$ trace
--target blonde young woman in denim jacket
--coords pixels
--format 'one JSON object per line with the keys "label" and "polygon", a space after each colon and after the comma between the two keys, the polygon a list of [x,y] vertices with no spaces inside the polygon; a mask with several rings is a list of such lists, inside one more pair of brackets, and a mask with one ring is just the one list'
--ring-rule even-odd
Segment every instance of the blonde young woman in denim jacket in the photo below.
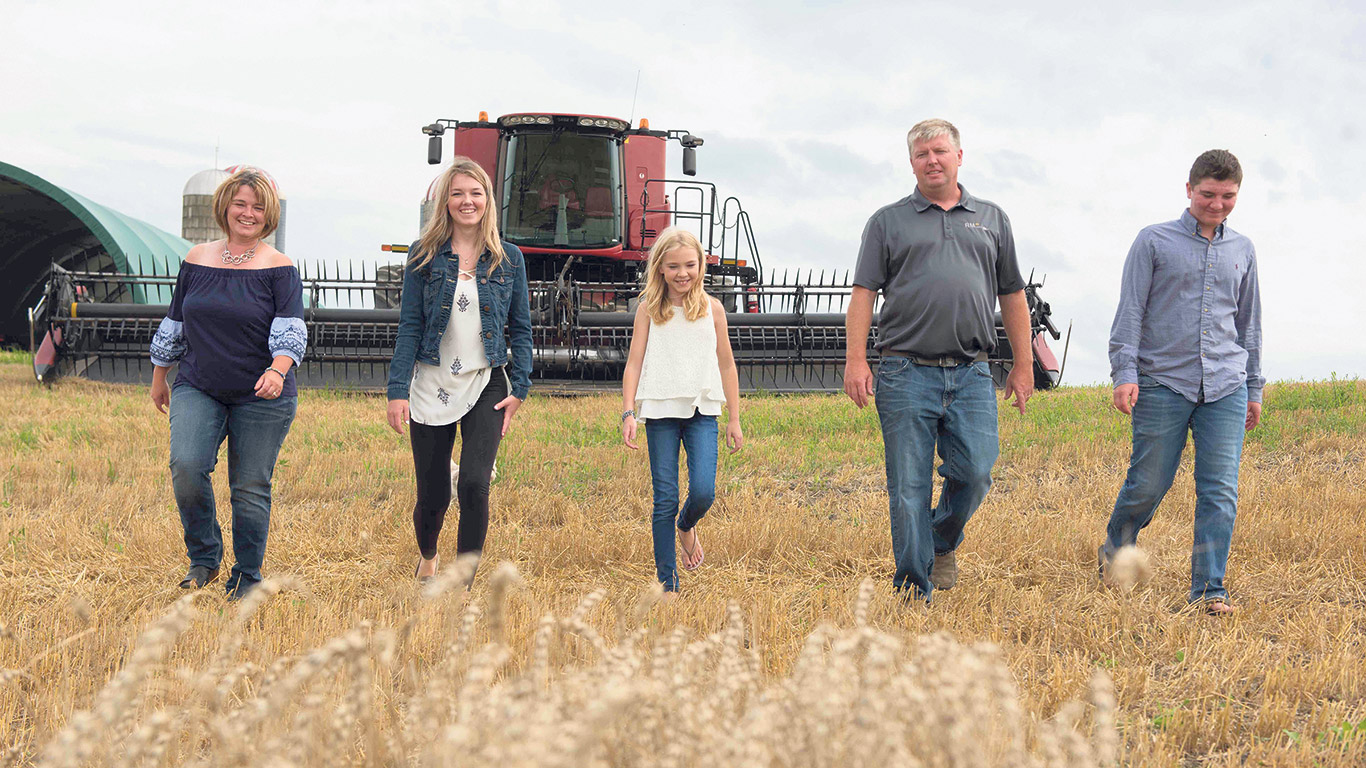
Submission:
{"label": "blonde young woman in denim jacket", "polygon": [[420,556],[414,574],[421,581],[436,575],[438,564],[437,542],[451,498],[451,459],[458,426],[462,442],[456,493],[460,512],[456,554],[482,551],[488,526],[490,477],[499,444],[529,390],[532,353],[527,277],[523,255],[514,245],[500,241],[490,179],[477,162],[456,156],[435,187],[446,190],[446,206],[435,213],[412,248],[404,276],[398,333],[390,368],[387,420],[399,435],[408,422],[418,491],[413,516]]}

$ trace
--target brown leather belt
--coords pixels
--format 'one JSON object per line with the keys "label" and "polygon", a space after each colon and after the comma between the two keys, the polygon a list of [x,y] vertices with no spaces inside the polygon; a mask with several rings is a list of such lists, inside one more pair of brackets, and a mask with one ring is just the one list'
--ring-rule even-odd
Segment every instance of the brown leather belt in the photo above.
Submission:
{"label": "brown leather belt", "polygon": [[989,358],[986,352],[980,352],[971,360],[956,356],[925,357],[910,353],[906,353],[892,350],[884,350],[879,352],[880,356],[906,358],[917,365],[939,367],[956,367],[977,362],[984,362]]}

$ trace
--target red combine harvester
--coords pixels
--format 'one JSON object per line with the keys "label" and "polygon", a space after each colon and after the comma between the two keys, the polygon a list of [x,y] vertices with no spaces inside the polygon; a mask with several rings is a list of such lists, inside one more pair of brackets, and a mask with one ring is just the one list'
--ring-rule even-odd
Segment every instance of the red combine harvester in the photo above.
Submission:
{"label": "red combine harvester", "polygon": [[[491,121],[484,112],[474,121],[439,120],[421,128],[428,137],[428,163],[439,165],[447,133],[455,153],[476,160],[490,175],[503,238],[521,248],[527,259],[533,330],[533,377],[559,391],[617,387],[629,344],[634,300],[643,287],[643,262],[657,234],[670,225],[688,227],[708,252],[707,287],[726,307],[742,388],[751,391],[840,391],[845,347],[844,310],[850,293],[849,272],[764,272],[748,215],[734,197],[721,197],[712,183],[666,177],[666,145],[672,140],[681,144],[683,176],[694,177],[700,137],[683,130],[653,131],[644,119],[636,129],[618,118],[579,114],[515,113]],[[403,264],[324,263],[300,259],[311,345],[298,377],[304,386],[382,388],[396,331]],[[166,305],[74,302],[82,286],[116,281],[162,285],[174,281],[174,265],[156,275],[114,275],[53,270],[44,302],[33,312],[35,338],[48,338],[47,377],[73,372],[109,380],[150,380],[147,346]],[[1032,277],[1026,291],[1030,305],[1037,389],[1056,386],[1062,372],[1045,339],[1061,337]],[[1003,382],[1013,356],[997,313],[998,346],[990,361],[998,384]],[[444,190],[429,189],[422,211],[423,223],[444,201]],[[869,340],[869,360],[875,360],[876,326]],[[394,245],[383,249],[405,254],[408,246]]]}
{"label": "red combine harvester", "polygon": [[[710,274],[734,283],[753,284],[758,280],[758,265],[750,266],[748,260],[756,256],[748,221],[732,198],[718,212],[715,186],[664,178],[667,141],[677,140],[683,149],[683,175],[696,176],[695,152],[704,141],[684,130],[654,131],[645,119],[635,130],[622,120],[599,116],[531,113],[506,115],[490,122],[484,112],[476,122],[440,120],[422,128],[429,137],[428,163],[441,163],[443,135],[450,132],[453,151],[479,163],[494,181],[503,237],[527,254],[531,280],[553,280],[568,268],[570,273],[606,282],[629,283],[638,280],[639,270],[657,233],[673,223],[690,225],[710,254]],[[667,188],[688,196],[683,210],[674,211]],[[422,221],[429,213],[434,190],[430,190]],[[746,259],[737,258],[736,251],[747,246]],[[726,216],[733,213],[730,227],[723,226]]]}

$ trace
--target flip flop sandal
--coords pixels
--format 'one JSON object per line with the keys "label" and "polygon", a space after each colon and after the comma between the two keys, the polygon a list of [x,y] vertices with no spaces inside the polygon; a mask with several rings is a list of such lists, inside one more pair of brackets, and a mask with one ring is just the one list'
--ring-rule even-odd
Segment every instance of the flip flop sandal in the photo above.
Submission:
{"label": "flip flop sandal", "polygon": [[696,562],[690,565],[686,564],[682,567],[686,570],[693,571],[700,567],[703,563],[705,554],[700,541],[700,536],[694,527],[694,548],[690,550],[689,548],[683,547],[684,552],[690,561],[696,552]]}
{"label": "flip flop sandal", "polygon": [[419,576],[423,559],[419,554],[419,559],[415,568],[414,576],[419,584],[426,584],[434,578],[434,575],[426,576]]}

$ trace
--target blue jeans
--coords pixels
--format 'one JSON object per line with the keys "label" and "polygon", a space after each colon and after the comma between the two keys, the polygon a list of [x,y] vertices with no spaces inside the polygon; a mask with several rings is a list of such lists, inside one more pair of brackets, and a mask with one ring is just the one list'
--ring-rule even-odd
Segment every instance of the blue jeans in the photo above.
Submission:
{"label": "blue jeans", "polygon": [[211,474],[217,463],[218,449],[226,437],[228,444],[228,470],[231,495],[233,543],[235,562],[225,588],[230,593],[248,590],[261,579],[271,509],[271,481],[278,454],[296,412],[297,398],[281,398],[227,406],[192,386],[181,384],[173,388],[170,409],[170,466],[174,492],[191,566],[199,565],[217,570],[223,554],[222,532],[217,519]]}
{"label": "blue jeans", "polygon": [[[935,555],[951,552],[962,542],[964,528],[991,486],[991,470],[999,454],[996,390],[986,361],[946,368],[916,365],[908,359],[888,356],[882,359],[876,378],[876,405],[883,434],[895,569],[893,587],[929,601],[933,589],[929,579]],[[938,503],[931,509],[935,447],[942,462],[938,470],[944,481]]]}
{"label": "blue jeans", "polygon": [[1136,544],[1138,533],[1151,522],[1153,515],[1175,478],[1189,430],[1195,443],[1194,475],[1196,491],[1190,601],[1227,597],[1224,580],[1237,507],[1238,475],[1244,436],[1247,407],[1247,385],[1217,401],[1194,403],[1145,375],[1139,375],[1140,394],[1132,412],[1133,450],[1127,476],[1120,490],[1108,526],[1102,553],[1109,559],[1119,547]]}
{"label": "blue jeans", "polygon": [[[648,419],[645,424],[653,491],[652,537],[657,576],[666,591],[677,591],[679,586],[676,568],[676,546],[674,529],[690,531],[712,506],[715,496],[715,481],[718,453],[718,428],[716,416],[695,413],[690,419]],[[680,443],[687,453],[688,495],[680,513],[679,504],[679,455]]]}

